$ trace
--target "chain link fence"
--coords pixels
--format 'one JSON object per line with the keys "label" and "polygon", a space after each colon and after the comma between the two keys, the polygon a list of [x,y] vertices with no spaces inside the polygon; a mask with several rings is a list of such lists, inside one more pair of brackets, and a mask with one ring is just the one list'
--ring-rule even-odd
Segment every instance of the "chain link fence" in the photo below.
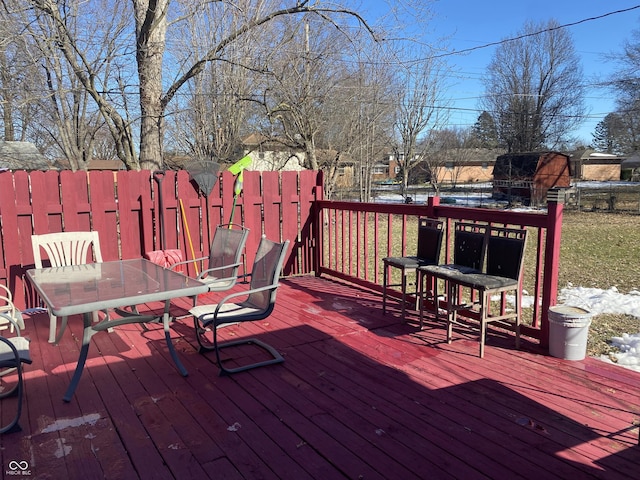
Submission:
{"label": "chain link fence", "polygon": [[569,189],[565,208],[581,211],[600,212],[612,212],[632,214],[640,214],[640,183],[621,184],[616,182],[610,184],[602,183],[589,184],[587,181]]}
{"label": "chain link fence", "polygon": [[[566,201],[565,208],[569,210],[595,212],[614,212],[630,214],[640,214],[640,182],[579,182],[566,191]],[[486,208],[505,208],[517,206],[530,206],[528,201],[514,195],[510,198],[503,194],[496,198],[492,183],[479,183],[454,186],[444,186],[440,191],[441,203]],[[432,188],[411,186],[403,198],[398,185],[376,187],[372,193],[372,201],[387,203],[425,203],[427,198],[436,194]],[[334,196],[333,200],[341,200],[358,201],[359,192],[351,190],[338,190]],[[536,207],[544,208],[544,204]]]}

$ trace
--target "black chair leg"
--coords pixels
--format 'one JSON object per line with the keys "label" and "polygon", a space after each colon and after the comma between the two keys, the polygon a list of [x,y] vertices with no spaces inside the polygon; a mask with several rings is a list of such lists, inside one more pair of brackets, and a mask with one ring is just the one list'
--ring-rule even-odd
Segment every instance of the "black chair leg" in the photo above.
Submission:
{"label": "black chair leg", "polygon": [[[217,328],[214,328],[214,346],[217,362],[220,369],[220,376],[226,376],[237,373],[264,366],[276,364],[284,362],[284,359],[280,353],[273,347],[260,340],[253,338],[225,342],[221,344],[218,343],[217,332]],[[255,345],[270,354],[272,358],[267,360],[253,363],[234,368],[228,368],[224,367],[220,355],[220,351],[223,349],[240,345]]]}

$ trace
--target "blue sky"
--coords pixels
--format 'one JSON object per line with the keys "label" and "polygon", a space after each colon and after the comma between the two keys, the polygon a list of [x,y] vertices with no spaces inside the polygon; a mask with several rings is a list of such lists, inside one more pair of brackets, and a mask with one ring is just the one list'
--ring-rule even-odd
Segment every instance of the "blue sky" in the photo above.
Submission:
{"label": "blue sky", "polygon": [[[625,41],[630,39],[632,31],[640,28],[640,0],[632,1],[610,0],[606,1],[546,0],[487,0],[483,1],[463,0],[437,0],[430,3],[434,17],[424,27],[431,39],[447,37],[450,49],[463,50],[488,44],[515,35],[527,21],[547,21],[553,17],[561,26],[587,20],[577,25],[566,27],[572,36],[576,50],[582,61],[583,72],[588,83],[596,83],[612,74],[617,66],[611,62],[605,61],[604,55],[611,52],[620,52]],[[472,126],[478,117],[477,102],[484,90],[480,80],[494,52],[496,47],[487,47],[467,53],[448,57],[449,64],[459,73],[450,81],[449,97],[453,99],[453,109],[449,124],[460,126]],[[591,134],[599,121],[615,107],[610,93],[592,86],[587,91],[586,105],[591,113],[576,135],[587,143],[591,141]],[[383,0],[367,0],[360,3],[365,18],[374,24],[379,16],[388,10],[388,4],[396,2]],[[639,8],[593,20],[589,19],[636,6]]]}

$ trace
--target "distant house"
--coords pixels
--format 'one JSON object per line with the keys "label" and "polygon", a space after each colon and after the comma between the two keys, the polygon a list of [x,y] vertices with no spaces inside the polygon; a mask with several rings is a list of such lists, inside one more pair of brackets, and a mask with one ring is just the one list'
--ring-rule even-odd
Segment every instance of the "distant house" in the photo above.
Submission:
{"label": "distant house", "polygon": [[251,134],[242,141],[244,149],[244,155],[250,156],[252,160],[250,170],[264,171],[303,170],[305,161],[305,152],[300,149],[293,149],[277,139],[267,137],[260,134]]}
{"label": "distant house", "polygon": [[30,171],[35,170],[47,170],[51,169],[51,165],[44,155],[42,155],[34,144],[30,142],[6,141],[0,141],[0,170],[26,170]]}
{"label": "distant house", "polygon": [[592,149],[588,149],[579,150],[571,153],[572,174],[574,179],[578,180],[595,181],[616,181],[621,179],[621,164],[624,158],[613,154],[603,153],[597,152]]}
{"label": "distant house", "polygon": [[[438,176],[437,181],[441,184],[458,184],[480,182],[490,182],[492,178],[492,171],[498,154],[504,153],[505,151],[479,148],[461,148],[440,151],[433,154],[433,156],[423,161],[422,170],[426,172],[433,171]],[[375,164],[373,168],[373,181],[377,183],[387,183],[391,180],[395,180],[401,169],[395,154],[388,154],[384,160]]]}
{"label": "distant house", "polygon": [[[88,162],[87,169],[89,171],[102,171],[106,170],[111,171],[126,170],[126,167],[123,161],[119,160],[110,160],[92,159]],[[70,170],[71,166],[68,159],[59,159],[55,161],[53,167],[61,170]]]}
{"label": "distant house", "polygon": [[385,159],[376,162],[371,169],[372,181],[375,183],[390,183],[395,180],[397,175],[400,171],[396,157],[392,154],[388,154]]}
{"label": "distant house", "polygon": [[502,151],[480,148],[466,148],[464,149],[456,149],[443,152],[444,160],[440,162],[443,168],[438,168],[438,181],[442,184],[459,184],[479,182],[490,182],[493,178],[493,168],[496,162],[497,155],[505,152]]}
{"label": "distant house", "polygon": [[570,187],[571,179],[571,167],[569,155],[554,151],[549,152],[538,152],[498,155],[493,171],[493,192],[495,197],[518,197],[532,204],[540,204],[546,197],[548,190],[555,187],[566,188]]}

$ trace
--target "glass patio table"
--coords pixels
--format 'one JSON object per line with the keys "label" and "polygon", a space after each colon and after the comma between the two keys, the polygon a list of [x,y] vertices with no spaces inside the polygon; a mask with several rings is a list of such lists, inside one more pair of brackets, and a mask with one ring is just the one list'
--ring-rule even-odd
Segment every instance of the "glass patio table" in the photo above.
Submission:
{"label": "glass patio table", "polygon": [[[158,319],[160,315],[140,315],[136,308],[124,308],[150,302],[161,301],[165,302],[162,318],[167,346],[171,356],[179,372],[184,376],[189,375],[178,357],[171,341],[169,326],[171,319],[169,311],[170,302],[173,298],[194,296],[209,291],[206,284],[155,264],[145,259],[135,259],[80,265],[35,269],[31,269],[26,272],[27,277],[41,298],[50,308],[53,314],[60,317],[81,314],[84,322],[83,341],[75,371],[70,384],[63,398],[66,403],[70,401],[79,382],[87,357],[90,341],[93,335],[100,331],[126,324],[151,322]],[[106,309],[115,309],[122,317],[113,319],[107,318],[97,323],[93,323],[93,312]]]}

